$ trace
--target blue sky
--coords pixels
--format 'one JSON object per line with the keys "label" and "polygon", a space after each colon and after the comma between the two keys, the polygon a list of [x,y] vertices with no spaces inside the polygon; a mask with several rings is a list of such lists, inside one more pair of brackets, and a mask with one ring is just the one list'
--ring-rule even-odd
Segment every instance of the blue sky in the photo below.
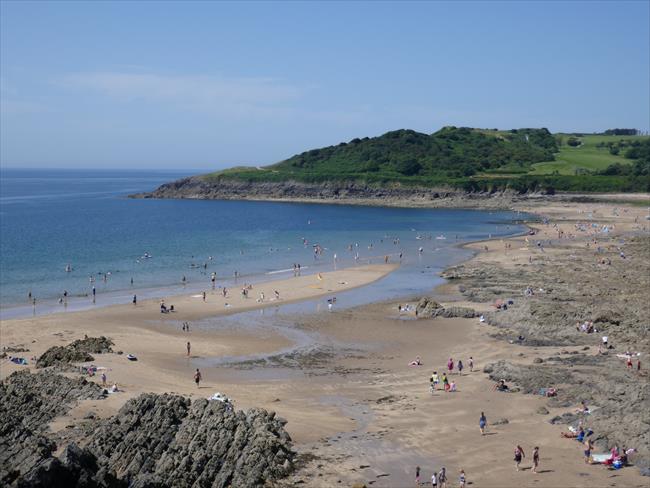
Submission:
{"label": "blue sky", "polygon": [[506,2],[239,2],[0,2],[0,164],[7,167],[219,168],[241,164],[261,165],[276,162],[301,151],[400,128],[409,128],[430,133],[445,125],[507,128],[544,126],[553,131],[598,131],[613,127],[650,128],[650,14],[648,1]]}

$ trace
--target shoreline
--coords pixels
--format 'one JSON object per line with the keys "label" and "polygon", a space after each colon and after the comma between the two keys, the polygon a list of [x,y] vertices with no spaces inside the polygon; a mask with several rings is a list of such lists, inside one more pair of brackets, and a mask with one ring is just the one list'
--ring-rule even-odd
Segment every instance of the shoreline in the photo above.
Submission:
{"label": "shoreline", "polygon": [[[190,294],[162,295],[166,304],[175,305],[175,310],[162,316],[171,320],[198,320],[211,317],[217,317],[320,298],[338,292],[343,292],[365,286],[383,278],[398,268],[400,264],[369,264],[346,267],[339,270],[310,273],[279,280],[252,282],[252,297],[242,299],[240,295],[241,286],[229,290],[229,295],[223,296],[220,288],[206,290],[206,301],[202,301],[201,292]],[[0,322],[27,321],[41,318],[46,320],[61,315],[74,319],[76,314],[95,315],[105,313],[111,315],[125,315],[131,313],[146,313],[159,312],[160,298],[156,297],[138,301],[137,305],[122,303],[109,304],[89,309],[68,312],[63,311],[30,317],[2,318]],[[199,303],[220,307],[199,310]],[[258,294],[260,290],[265,293],[265,301],[260,301]],[[273,297],[273,290],[280,291],[280,300]],[[302,293],[289,284],[301,287]]]}
{"label": "shoreline", "polygon": [[[46,298],[39,301],[37,307],[45,308],[43,312],[34,309],[31,304],[16,304],[0,307],[0,320],[10,320],[51,315],[82,312],[131,303],[133,295],[137,295],[139,302],[158,300],[162,298],[173,299],[180,298],[205,291],[209,294],[213,294],[225,287],[236,290],[245,284],[262,285],[275,282],[280,280],[272,278],[280,273],[288,275],[286,279],[290,279],[291,269],[260,273],[242,274],[236,278],[220,279],[219,285],[214,288],[209,285],[203,286],[197,282],[191,282],[186,285],[164,285],[156,287],[113,290],[98,294],[98,299],[92,300],[90,294],[83,296],[75,295],[71,296],[67,304],[60,303],[54,298]],[[363,259],[369,263],[365,265],[356,263],[352,263],[331,269],[331,263],[320,262],[316,265],[304,266],[299,276],[314,276],[333,272],[349,270],[366,266],[374,266],[371,261],[381,261],[382,255]],[[108,300],[103,302],[104,297]]]}
{"label": "shoreline", "polygon": [[[42,349],[46,340],[54,344],[65,344],[87,332],[95,334],[102,330],[116,341],[116,349],[139,350],[137,368],[116,354],[98,355],[95,362],[109,367],[109,378],[115,378],[126,392],[101,402],[84,402],[51,425],[53,431],[81,421],[90,409],[101,417],[113,413],[126,400],[144,391],[175,392],[199,399],[217,390],[227,392],[240,408],[259,406],[272,410],[288,420],[287,427],[300,454],[316,457],[285,481],[287,487],[299,482],[312,486],[374,481],[374,487],[412,484],[414,464],[422,465],[424,473],[445,464],[453,477],[462,466],[477,486],[602,486],[609,484],[609,473],[600,467],[583,466],[578,444],[558,437],[559,427],[548,423],[548,417],[568,411],[566,407],[548,407],[550,414],[535,414],[546,402],[536,395],[494,393],[482,369],[490,362],[501,360],[531,363],[535,356],[559,354],[564,350],[579,352],[583,346],[552,346],[524,349],[492,336],[497,328],[481,326],[476,319],[419,319],[397,313],[394,299],[377,303],[321,314],[307,314],[291,317],[292,325],[278,324],[279,329],[267,330],[265,324],[275,324],[275,318],[266,316],[250,329],[239,330],[237,325],[249,323],[254,316],[251,311],[232,315],[234,323],[219,315],[188,335],[179,331],[177,321],[145,319],[134,315],[131,308],[123,305],[124,314],[102,314],[104,323],[75,322],[37,317],[30,328],[15,331],[28,338],[40,333],[36,347]],[[496,262],[518,266],[533,252],[536,260],[544,256],[541,251],[524,245],[526,234],[459,245],[475,251],[471,257],[450,269]],[[458,377],[459,391],[454,395],[428,392],[428,378],[432,368],[443,369],[448,356],[459,358],[476,357],[476,370]],[[510,464],[512,443],[521,442],[528,446],[533,440],[542,446],[542,472],[538,475],[516,473]],[[195,390],[190,379],[194,367],[208,357],[253,357],[260,353],[267,358],[260,363],[237,363],[203,369],[207,390]],[[492,310],[489,302],[470,302],[451,279],[431,291],[446,306],[473,306],[477,312]],[[310,335],[318,346],[315,350],[280,353],[294,342],[278,331],[283,327]],[[633,467],[618,472],[617,484],[644,486],[644,480]],[[491,435],[480,438],[476,419],[483,408],[488,415]],[[551,210],[575,213],[576,206],[555,209],[549,206],[526,211],[545,215]],[[183,345],[188,338],[197,352],[185,359]],[[498,241],[520,244],[504,256]],[[407,364],[417,355],[423,356],[424,368],[412,368]],[[502,415],[510,420],[506,425],[491,425]],[[570,228],[575,221],[558,219],[559,224]]]}

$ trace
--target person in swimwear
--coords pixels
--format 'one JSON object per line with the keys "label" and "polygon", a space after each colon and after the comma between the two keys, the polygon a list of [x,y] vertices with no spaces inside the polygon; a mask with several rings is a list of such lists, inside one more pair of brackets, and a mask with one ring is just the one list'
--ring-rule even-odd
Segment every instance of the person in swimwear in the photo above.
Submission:
{"label": "person in swimwear", "polygon": [[533,464],[531,472],[533,473],[537,473],[537,470],[539,466],[539,447],[535,446],[533,453]]}
{"label": "person in swimwear", "polygon": [[520,464],[525,455],[523,448],[519,445],[517,445],[514,451],[514,460],[516,464],[516,470],[519,471]]}
{"label": "person in swimwear", "polygon": [[482,435],[485,435],[485,431],[487,424],[487,420],[485,415],[484,412],[481,412],[481,415],[479,419],[479,423],[480,431]]}

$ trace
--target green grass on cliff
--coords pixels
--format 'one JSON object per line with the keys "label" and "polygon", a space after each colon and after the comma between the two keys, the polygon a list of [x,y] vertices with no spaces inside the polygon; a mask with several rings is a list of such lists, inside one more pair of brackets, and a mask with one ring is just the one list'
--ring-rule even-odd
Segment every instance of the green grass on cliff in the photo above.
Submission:
{"label": "green grass on cliff", "polygon": [[408,130],[393,131],[374,138],[353,139],[349,142],[301,153],[281,162],[265,167],[236,167],[203,176],[208,180],[237,179],[254,182],[281,182],[290,180],[312,183],[322,183],[334,181],[351,181],[380,186],[445,186],[487,191],[511,188],[521,191],[536,190],[588,191],[609,192],[649,191],[650,141],[649,136],[636,136],[552,134],[545,129],[521,129],[508,131],[447,127],[430,135]]}

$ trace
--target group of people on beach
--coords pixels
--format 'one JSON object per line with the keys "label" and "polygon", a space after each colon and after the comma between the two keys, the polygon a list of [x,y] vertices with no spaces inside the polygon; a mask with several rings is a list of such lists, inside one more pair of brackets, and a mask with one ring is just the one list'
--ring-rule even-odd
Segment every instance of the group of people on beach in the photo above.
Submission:
{"label": "group of people on beach", "polygon": [[[433,470],[430,480],[432,488],[447,488],[449,479],[446,468],[444,466],[438,471]],[[467,483],[467,477],[464,469],[459,469],[458,484],[459,488],[465,488]],[[421,477],[422,473],[420,466],[416,466],[415,481],[418,487],[422,485]]]}
{"label": "group of people on beach", "polygon": [[[454,363],[453,357],[448,359],[447,366],[447,372],[443,372],[440,376],[437,371],[434,371],[429,379],[430,387],[430,391],[432,394],[438,389],[438,385],[442,383],[444,392],[457,392],[457,385],[455,381],[448,378],[456,371],[457,375],[462,376],[462,373],[465,367],[461,359]],[[471,355],[468,360],[468,365],[470,372],[473,372],[474,366],[474,360]],[[422,365],[422,364],[418,355],[415,361],[409,365],[416,366]]]}

